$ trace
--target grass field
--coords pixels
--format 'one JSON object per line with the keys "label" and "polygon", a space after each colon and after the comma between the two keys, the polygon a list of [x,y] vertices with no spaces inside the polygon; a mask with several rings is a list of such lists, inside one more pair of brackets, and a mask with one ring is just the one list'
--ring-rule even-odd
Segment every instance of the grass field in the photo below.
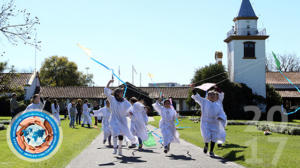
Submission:
{"label": "grass field", "polygon": [[[299,167],[300,163],[299,150],[300,152],[300,136],[294,136],[278,134],[274,133],[269,136],[265,136],[262,131],[258,131],[255,126],[227,126],[226,130],[227,132],[227,137],[226,142],[223,148],[218,149],[217,147],[214,152],[219,156],[226,158],[228,160],[233,161],[246,167],[253,168],[294,168]],[[204,144],[201,136],[199,123],[194,123],[187,119],[183,119],[179,121],[179,126],[186,127],[192,127],[179,130],[180,136],[183,139],[202,148],[203,148]],[[160,119],[160,117],[155,117],[155,121],[150,123],[151,124],[157,127]]]}
{"label": "grass field", "polygon": [[[94,138],[100,133],[100,127],[98,124],[98,128],[94,128],[90,129],[86,128],[82,128],[81,126],[77,126],[77,129],[73,129],[69,128],[68,123],[69,125],[69,120],[64,120],[61,125],[63,132],[63,141],[61,146],[56,154],[51,158],[45,161],[35,163],[24,161],[20,159],[11,152],[8,146],[6,138],[6,130],[0,131],[0,168],[56,168],[60,168],[64,167],[75,157],[87,146],[91,143]],[[0,117],[0,120],[10,119],[10,117]]]}

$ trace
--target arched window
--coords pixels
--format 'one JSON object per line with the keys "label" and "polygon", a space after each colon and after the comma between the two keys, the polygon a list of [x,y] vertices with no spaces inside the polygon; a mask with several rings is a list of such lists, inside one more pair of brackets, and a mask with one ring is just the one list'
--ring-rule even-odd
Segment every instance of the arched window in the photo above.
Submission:
{"label": "arched window", "polygon": [[255,42],[244,42],[244,58],[247,58],[245,59],[250,58],[255,59]]}

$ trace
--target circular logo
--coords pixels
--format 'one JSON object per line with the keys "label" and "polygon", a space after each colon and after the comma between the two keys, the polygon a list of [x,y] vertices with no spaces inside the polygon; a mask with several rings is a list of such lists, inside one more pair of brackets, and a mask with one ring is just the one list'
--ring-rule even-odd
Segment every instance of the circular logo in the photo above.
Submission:
{"label": "circular logo", "polygon": [[62,130],[58,125],[56,120],[52,116],[52,115],[47,112],[40,110],[36,109],[36,110],[25,111],[19,114],[13,119],[7,132],[7,139],[10,149],[20,158],[29,161],[37,162],[43,160],[48,159],[56,153],[62,141]]}

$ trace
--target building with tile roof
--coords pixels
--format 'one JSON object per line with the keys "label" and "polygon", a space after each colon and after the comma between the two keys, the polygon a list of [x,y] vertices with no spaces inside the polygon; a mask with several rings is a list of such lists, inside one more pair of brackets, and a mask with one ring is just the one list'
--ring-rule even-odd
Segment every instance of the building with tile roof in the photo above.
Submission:
{"label": "building with tile roof", "polygon": [[[290,84],[280,73],[281,72],[267,72],[266,75],[266,83],[272,85],[275,89],[280,95],[283,98],[284,104],[287,107],[299,107],[300,105],[300,94],[293,85]],[[300,72],[284,72],[285,75],[299,88],[300,88]]]}
{"label": "building with tile roof", "polygon": [[[10,80],[7,87],[11,89],[18,88],[24,88],[25,96],[25,100],[29,100],[35,93],[39,93],[40,89],[40,85],[39,74],[38,72],[33,72],[35,73],[15,73],[11,75]],[[0,81],[2,77],[6,75],[10,75],[7,73],[0,73]],[[12,93],[7,93],[10,94]]]}

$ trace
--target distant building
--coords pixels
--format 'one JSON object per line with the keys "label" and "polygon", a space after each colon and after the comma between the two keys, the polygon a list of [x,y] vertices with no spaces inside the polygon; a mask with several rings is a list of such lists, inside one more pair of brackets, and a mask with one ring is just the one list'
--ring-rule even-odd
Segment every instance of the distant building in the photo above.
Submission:
{"label": "distant building", "polygon": [[177,83],[171,82],[167,83],[149,83],[148,86],[151,87],[180,87],[181,85]]}

